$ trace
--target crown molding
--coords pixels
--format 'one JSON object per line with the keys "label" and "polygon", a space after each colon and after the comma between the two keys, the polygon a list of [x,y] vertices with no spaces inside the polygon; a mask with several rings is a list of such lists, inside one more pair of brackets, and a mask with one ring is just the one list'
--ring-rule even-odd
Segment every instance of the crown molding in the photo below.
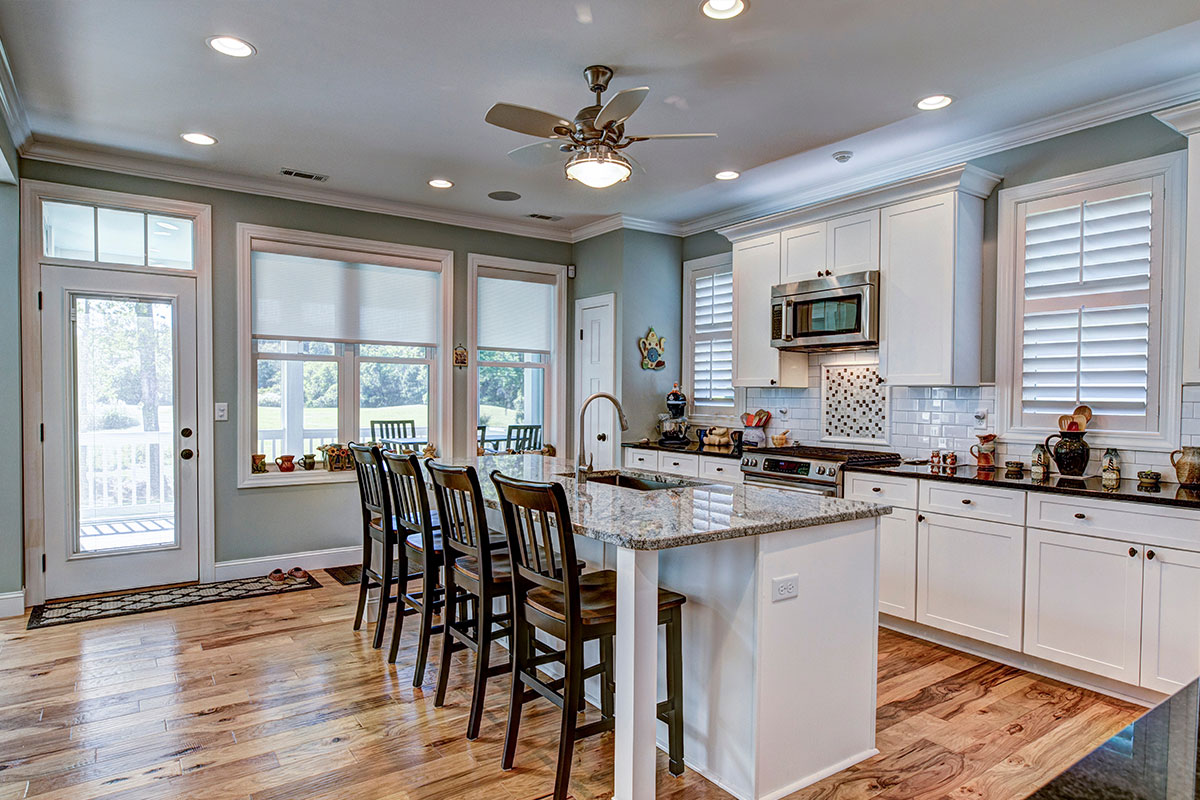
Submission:
{"label": "crown molding", "polygon": [[419,220],[467,228],[568,243],[573,241],[572,230],[470,213],[448,211],[345,192],[317,190],[280,185],[275,180],[251,178],[213,171],[208,169],[92,150],[71,145],[44,142],[32,138],[20,150],[21,157],[30,159],[223,190],[265,196]]}
{"label": "crown molding", "polygon": [[1167,109],[1153,114],[1158,120],[1171,127],[1183,135],[1190,136],[1200,133],[1200,101],[1198,101]]}
{"label": "crown molding", "polygon": [[781,194],[759,201],[690,220],[679,224],[680,235],[689,236],[765,216],[788,211],[854,194],[988,155],[1149,112],[1200,99],[1200,75],[1193,75],[1110,98],[997,132],[936,149],[885,168],[871,171],[844,181],[825,184],[801,192]]}
{"label": "crown molding", "polygon": [[672,223],[655,221],[618,214],[615,214],[572,229],[571,234],[573,244],[616,230],[625,229],[675,236],[683,236],[680,225]]}
{"label": "crown molding", "polygon": [[10,62],[2,41],[0,41],[0,112],[11,139],[18,151],[30,141],[32,135],[26,112],[18,94]]}

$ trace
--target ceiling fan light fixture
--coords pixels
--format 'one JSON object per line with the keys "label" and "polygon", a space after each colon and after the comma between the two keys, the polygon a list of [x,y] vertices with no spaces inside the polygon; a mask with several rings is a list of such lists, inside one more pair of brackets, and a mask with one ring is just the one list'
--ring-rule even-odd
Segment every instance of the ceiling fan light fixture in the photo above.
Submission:
{"label": "ceiling fan light fixture", "polygon": [[248,42],[237,37],[226,35],[209,36],[206,42],[211,49],[224,55],[237,58],[244,58],[252,56],[257,52],[255,47]]}
{"label": "ceiling fan light fixture", "polygon": [[628,179],[632,172],[632,168],[628,160],[612,149],[604,146],[598,146],[575,153],[564,166],[567,179],[578,181],[591,188],[603,189]]}
{"label": "ceiling fan light fixture", "polygon": [[923,98],[917,101],[915,105],[919,110],[935,110],[947,107],[953,102],[953,97],[943,94],[935,94]]}
{"label": "ceiling fan light fixture", "polygon": [[703,14],[710,18],[720,20],[730,19],[741,14],[747,6],[746,0],[704,0],[700,7]]}

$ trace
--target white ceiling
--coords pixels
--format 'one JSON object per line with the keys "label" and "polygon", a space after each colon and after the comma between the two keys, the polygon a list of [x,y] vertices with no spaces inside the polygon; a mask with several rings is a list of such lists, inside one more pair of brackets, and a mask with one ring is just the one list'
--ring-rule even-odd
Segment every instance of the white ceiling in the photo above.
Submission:
{"label": "white ceiling", "polygon": [[[1200,6],[1193,0],[903,0],[753,0],[743,17],[718,23],[698,13],[698,0],[338,0],[0,0],[0,32],[36,140],[68,143],[296,185],[276,175],[283,166],[331,175],[321,190],[514,219],[531,212],[562,215],[560,226],[574,227],[614,214],[679,224],[859,174],[1079,106],[1200,72]],[[579,71],[593,62],[615,67],[614,89],[648,84],[653,92],[627,127],[629,133],[717,132],[719,140],[639,143],[630,150],[649,172],[600,192],[565,180],[559,167],[522,168],[505,158],[506,151],[534,140],[483,123],[484,113],[496,100],[528,105],[569,116],[592,101]],[[212,34],[235,34],[255,44],[259,54],[247,60],[219,56],[203,43]],[[959,99],[944,111],[923,113],[912,108],[916,98],[943,91]],[[212,133],[221,143],[211,149],[187,145],[177,137],[189,129]],[[516,190],[524,199],[506,204],[486,198],[492,190]],[[850,164],[838,165],[828,155],[844,146],[857,152]],[[438,192],[425,184],[434,175],[454,179],[455,188]],[[742,170],[739,182],[716,182],[712,176],[719,169]]]}

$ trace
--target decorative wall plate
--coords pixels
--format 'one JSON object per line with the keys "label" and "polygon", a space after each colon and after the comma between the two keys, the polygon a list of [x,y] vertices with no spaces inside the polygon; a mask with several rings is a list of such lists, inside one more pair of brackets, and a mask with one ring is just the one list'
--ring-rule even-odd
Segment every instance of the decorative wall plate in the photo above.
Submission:
{"label": "decorative wall plate", "polygon": [[642,356],[641,368],[645,370],[659,370],[665,368],[665,338],[660,338],[651,326],[645,337],[639,339],[638,346]]}
{"label": "decorative wall plate", "polygon": [[464,368],[468,366],[468,352],[464,346],[460,344],[452,350],[452,363],[454,367]]}

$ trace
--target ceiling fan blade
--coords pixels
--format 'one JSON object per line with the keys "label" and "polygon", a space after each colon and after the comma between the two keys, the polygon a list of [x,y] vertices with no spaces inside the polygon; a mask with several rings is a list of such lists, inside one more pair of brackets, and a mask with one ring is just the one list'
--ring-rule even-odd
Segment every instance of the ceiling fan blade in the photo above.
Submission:
{"label": "ceiling fan blade", "polygon": [[506,129],[542,138],[560,138],[553,128],[562,126],[569,127],[573,124],[564,118],[539,110],[522,106],[504,103],[497,103],[491,107],[485,116],[486,122]]}
{"label": "ceiling fan blade", "polygon": [[597,128],[603,128],[610,124],[621,123],[628,119],[640,106],[649,92],[649,87],[639,87],[620,91],[614,95],[602,109],[597,116],[594,123]]}
{"label": "ceiling fan blade", "polygon": [[636,141],[662,139],[686,139],[709,138],[717,138],[718,135],[714,133],[689,133],[685,134],[659,134],[632,136],[628,137],[630,141]]}
{"label": "ceiling fan blade", "polygon": [[508,156],[516,162],[524,166],[540,166],[553,163],[565,164],[568,155],[559,150],[560,143],[556,141],[541,141],[517,148],[509,152]]}

